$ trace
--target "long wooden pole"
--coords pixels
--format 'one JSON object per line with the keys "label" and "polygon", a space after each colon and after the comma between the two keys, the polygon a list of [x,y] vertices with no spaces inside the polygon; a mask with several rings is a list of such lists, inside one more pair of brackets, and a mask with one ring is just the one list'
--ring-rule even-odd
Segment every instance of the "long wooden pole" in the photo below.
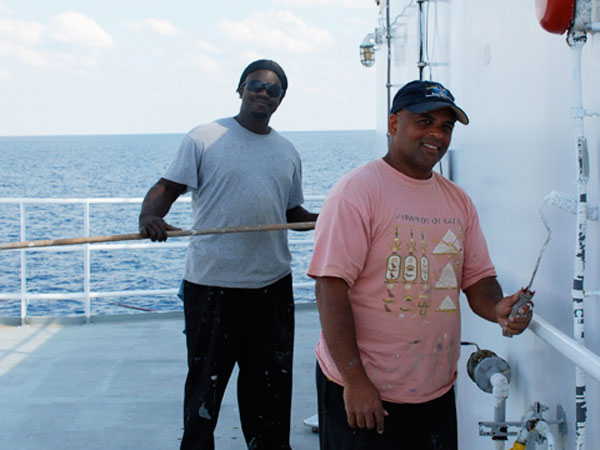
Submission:
{"label": "long wooden pole", "polygon": [[[48,240],[37,240],[6,243],[0,243],[0,250],[6,250],[30,248],[59,246],[107,242],[149,239],[141,234],[118,234],[116,235],[109,235],[71,238]],[[316,222],[298,222],[294,223],[273,224],[201,229],[167,231],[167,237],[179,237],[235,233],[268,231],[283,230],[287,229],[304,230],[313,229]]]}

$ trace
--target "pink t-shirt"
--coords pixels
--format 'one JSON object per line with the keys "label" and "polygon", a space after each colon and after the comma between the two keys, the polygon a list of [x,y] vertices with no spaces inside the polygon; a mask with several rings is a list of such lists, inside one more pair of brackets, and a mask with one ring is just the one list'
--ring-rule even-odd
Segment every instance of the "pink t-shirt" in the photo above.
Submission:
{"label": "pink t-shirt", "polygon": [[[428,180],[413,179],[399,172],[380,159],[369,163],[349,173],[334,186],[323,205],[316,225],[314,253],[308,269],[310,277],[336,277],[344,279],[350,287],[348,294],[353,313],[357,342],[362,362],[371,380],[378,388],[383,400],[398,403],[419,403],[438,398],[450,389],[456,378],[456,367],[460,346],[460,325],[459,292],[483,278],[496,275],[473,203],[463,189],[436,173]],[[322,335],[316,349],[318,362],[324,373],[337,384],[344,384]]]}

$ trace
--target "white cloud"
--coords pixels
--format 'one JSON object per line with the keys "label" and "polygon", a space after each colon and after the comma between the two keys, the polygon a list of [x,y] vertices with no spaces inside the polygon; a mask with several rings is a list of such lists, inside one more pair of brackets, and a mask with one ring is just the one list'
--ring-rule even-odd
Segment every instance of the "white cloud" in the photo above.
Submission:
{"label": "white cloud", "polygon": [[17,40],[32,45],[38,44],[42,39],[45,31],[44,26],[37,22],[29,22],[0,17],[0,34],[6,36],[7,38]]}
{"label": "white cloud", "polygon": [[52,66],[68,73],[83,75],[87,74],[87,69],[95,69],[100,65],[96,49],[88,52],[75,54],[67,53],[56,53],[52,55]]}
{"label": "white cloud", "polygon": [[241,61],[245,61],[249,62],[264,58],[264,55],[259,53],[252,50],[248,50],[243,53],[243,58],[242,56]]}
{"label": "white cloud", "polygon": [[181,30],[175,27],[172,23],[167,20],[152,18],[149,19],[139,20],[134,19],[130,20],[124,20],[123,23],[126,27],[132,31],[138,31],[143,28],[163,36],[173,36],[181,34]]}
{"label": "white cloud", "polygon": [[131,19],[127,20],[122,18],[121,22],[125,27],[131,31],[139,31],[142,27],[142,22],[139,20]]}
{"label": "white cloud", "polygon": [[8,41],[0,41],[0,56],[14,57],[27,64],[39,68],[48,66],[47,58],[41,53],[21,45]]}
{"label": "white cloud", "polygon": [[55,16],[50,20],[49,27],[50,36],[57,41],[67,44],[75,44],[87,47],[102,48],[107,48],[113,46],[113,41],[110,35],[99,25],[92,19],[80,13],[74,12],[65,12]]}
{"label": "white cloud", "polygon": [[376,4],[374,0],[369,1],[367,0],[271,0],[271,3],[281,6],[331,6],[333,5],[340,6],[351,9],[365,9],[369,8],[372,9],[376,7]]}
{"label": "white cloud", "polygon": [[181,31],[172,25],[169,21],[160,19],[151,18],[144,20],[144,25],[152,31],[160,35],[165,36],[173,36],[181,33]]}
{"label": "white cloud", "polygon": [[200,49],[206,52],[212,53],[215,54],[219,54],[221,50],[212,44],[204,41],[197,41],[196,44]]}
{"label": "white cloud", "polygon": [[[0,82],[2,81],[6,81],[10,79],[11,79],[11,75],[9,71],[6,69],[2,67],[0,67]],[[1,9],[1,5],[0,3],[0,7]]]}
{"label": "white cloud", "polygon": [[272,49],[278,49],[296,53],[307,53],[319,50],[332,42],[332,37],[327,30],[308,24],[303,20],[289,11],[270,10],[252,12],[244,19],[240,21],[225,19],[220,20],[217,25],[221,33],[233,41],[263,46]]}
{"label": "white cloud", "polygon": [[220,78],[220,76],[223,72],[223,68],[221,63],[212,57],[208,55],[201,53],[196,53],[192,54],[188,54],[186,58],[186,62],[191,64],[197,68],[202,72],[206,73],[210,75],[215,79]]}
{"label": "white cloud", "polygon": [[371,9],[375,10],[378,8],[377,3],[373,0],[369,2],[364,0],[342,0],[342,4],[345,8],[354,9]]}

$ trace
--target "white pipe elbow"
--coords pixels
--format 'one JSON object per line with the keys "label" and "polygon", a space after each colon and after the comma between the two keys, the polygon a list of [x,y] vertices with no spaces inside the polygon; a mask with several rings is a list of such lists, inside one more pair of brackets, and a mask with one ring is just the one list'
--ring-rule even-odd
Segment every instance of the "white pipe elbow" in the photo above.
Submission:
{"label": "white pipe elbow", "polygon": [[497,404],[503,401],[507,398],[509,394],[508,381],[506,377],[501,373],[496,373],[490,377],[490,381],[493,389],[492,394],[496,400]]}
{"label": "white pipe elbow", "polygon": [[547,445],[547,450],[555,450],[555,440],[553,435],[547,422],[540,420],[536,424],[533,430],[546,439]]}

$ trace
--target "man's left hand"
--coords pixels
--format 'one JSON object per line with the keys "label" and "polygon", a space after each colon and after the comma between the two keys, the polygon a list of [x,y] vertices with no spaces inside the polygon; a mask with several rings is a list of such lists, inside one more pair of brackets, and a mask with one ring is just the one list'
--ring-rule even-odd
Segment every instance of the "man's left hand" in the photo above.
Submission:
{"label": "man's left hand", "polygon": [[502,298],[496,305],[495,309],[497,322],[502,328],[504,335],[511,337],[514,335],[520,334],[526,329],[530,322],[533,314],[533,302],[530,301],[519,309],[519,317],[515,315],[511,316],[509,315],[513,306],[519,299],[520,290],[518,292],[510,296]]}

